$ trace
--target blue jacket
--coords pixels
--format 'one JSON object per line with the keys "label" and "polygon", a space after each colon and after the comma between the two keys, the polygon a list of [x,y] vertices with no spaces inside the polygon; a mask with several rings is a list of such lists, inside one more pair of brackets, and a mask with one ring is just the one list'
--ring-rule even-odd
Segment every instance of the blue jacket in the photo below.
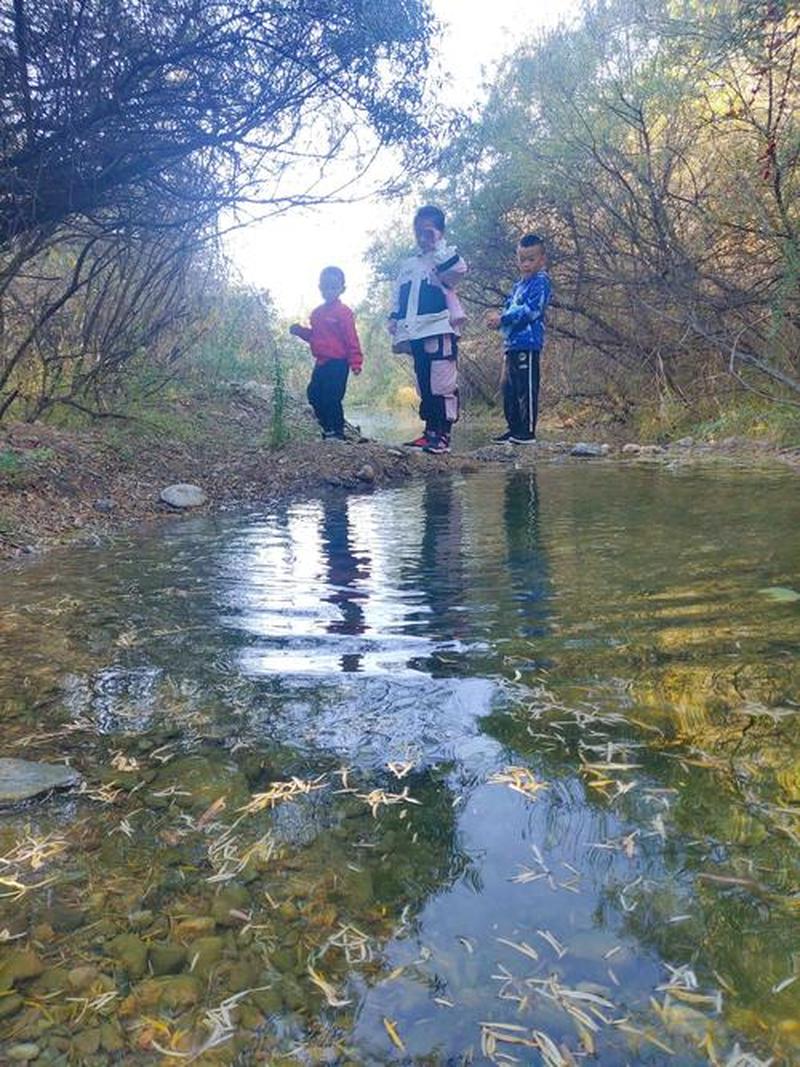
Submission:
{"label": "blue jacket", "polygon": [[551,283],[547,271],[541,270],[529,278],[519,280],[506,300],[500,322],[500,327],[504,335],[505,351],[540,351],[543,347],[545,335],[545,314],[551,295]]}

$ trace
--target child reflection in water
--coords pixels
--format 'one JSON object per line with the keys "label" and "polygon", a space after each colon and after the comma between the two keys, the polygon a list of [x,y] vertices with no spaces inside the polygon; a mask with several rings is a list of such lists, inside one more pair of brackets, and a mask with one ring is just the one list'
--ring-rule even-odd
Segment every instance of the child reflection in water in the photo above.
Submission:
{"label": "child reflection in water", "polygon": [[[321,545],[326,564],[329,590],[322,602],[333,604],[338,610],[338,616],[330,620],[326,627],[328,633],[342,635],[361,635],[366,629],[365,618],[362,603],[369,595],[361,588],[363,581],[370,575],[369,557],[363,553],[355,554],[352,548],[352,540],[347,498],[331,497],[323,501],[322,537]],[[343,654],[340,659],[341,670],[346,673],[361,671],[363,655],[359,652],[351,651]]]}

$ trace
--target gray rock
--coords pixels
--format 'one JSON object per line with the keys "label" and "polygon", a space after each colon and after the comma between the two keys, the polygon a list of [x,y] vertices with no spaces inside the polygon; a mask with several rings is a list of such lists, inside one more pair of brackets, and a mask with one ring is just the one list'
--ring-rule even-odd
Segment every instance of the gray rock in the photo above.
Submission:
{"label": "gray rock", "polygon": [[81,783],[82,777],[78,772],[69,767],[9,758],[0,758],[0,803],[13,803],[31,798],[55,789],[72,787]]}
{"label": "gray rock", "polygon": [[570,454],[574,456],[590,458],[595,457],[601,457],[607,454],[610,447],[606,444],[598,444],[582,442],[577,442],[570,450]]}
{"label": "gray rock", "polygon": [[21,1043],[12,1046],[7,1049],[7,1055],[10,1061],[15,1062],[29,1062],[38,1058],[40,1054],[40,1050],[39,1046],[33,1043]]}
{"label": "gray rock", "polygon": [[94,501],[93,506],[94,510],[103,513],[108,513],[112,511],[116,508],[116,501],[112,498],[100,498]]}
{"label": "gray rock", "polygon": [[622,449],[622,453],[625,454],[638,455],[642,450],[642,446],[637,443],[626,443]]}
{"label": "gray rock", "polygon": [[187,483],[177,483],[160,490],[160,500],[174,508],[189,508],[201,506],[207,502],[207,495],[200,487]]}
{"label": "gray rock", "polygon": [[368,483],[374,483],[376,476],[374,468],[369,464],[364,464],[358,471],[356,474],[356,478],[360,481]]}
{"label": "gray rock", "polygon": [[691,436],[686,436],[679,439],[675,442],[676,447],[689,448],[693,446],[695,442],[694,438]]}

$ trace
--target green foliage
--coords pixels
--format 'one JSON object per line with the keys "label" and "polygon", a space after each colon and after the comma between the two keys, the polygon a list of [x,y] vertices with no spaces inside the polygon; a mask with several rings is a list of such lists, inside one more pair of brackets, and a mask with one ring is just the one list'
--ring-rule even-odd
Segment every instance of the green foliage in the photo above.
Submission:
{"label": "green foliage", "polygon": [[276,348],[273,364],[273,390],[271,416],[269,431],[269,446],[273,449],[280,449],[287,441],[290,435],[286,417],[287,397],[281,360]]}
{"label": "green foliage", "polygon": [[[695,408],[712,402],[732,406],[755,392],[777,399],[800,395],[800,302],[797,285],[800,224],[800,25],[787,6],[589,0],[582,19],[525,41],[502,64],[480,114],[464,124],[442,158],[437,197],[472,267],[462,293],[473,314],[463,346],[465,370],[486,358],[499,365],[498,345],[477,324],[482,311],[497,304],[515,278],[514,247],[519,233],[535,229],[547,238],[555,291],[545,368],[548,387],[568,400],[608,389],[657,410],[657,420],[670,429]],[[397,243],[397,230],[384,241],[384,253]],[[380,272],[385,256],[372,256]]]}
{"label": "green foliage", "polygon": [[38,447],[19,451],[8,449],[0,449],[0,485],[4,485],[18,489],[30,484],[34,481],[40,468],[54,460],[55,454],[50,447]]}

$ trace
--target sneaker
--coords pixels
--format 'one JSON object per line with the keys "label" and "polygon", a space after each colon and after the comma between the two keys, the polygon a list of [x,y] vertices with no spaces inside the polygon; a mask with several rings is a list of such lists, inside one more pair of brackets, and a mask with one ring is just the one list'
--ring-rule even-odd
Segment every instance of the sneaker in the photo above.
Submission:
{"label": "sneaker", "polygon": [[431,454],[445,454],[450,453],[450,437],[446,434],[434,434],[430,436],[430,442],[424,449],[425,452]]}
{"label": "sneaker", "polygon": [[411,441],[403,443],[403,447],[422,450],[427,448],[432,443],[432,436],[426,432],[417,438]]}
{"label": "sneaker", "polygon": [[324,431],[321,438],[326,441],[346,441],[345,434],[335,431]]}
{"label": "sneaker", "polygon": [[506,443],[512,440],[513,435],[511,431],[508,430],[503,433],[499,435],[495,436],[491,439],[493,443]]}
{"label": "sneaker", "polygon": [[536,443],[536,437],[533,435],[524,434],[526,435],[511,435],[509,439],[511,443],[525,445]]}

